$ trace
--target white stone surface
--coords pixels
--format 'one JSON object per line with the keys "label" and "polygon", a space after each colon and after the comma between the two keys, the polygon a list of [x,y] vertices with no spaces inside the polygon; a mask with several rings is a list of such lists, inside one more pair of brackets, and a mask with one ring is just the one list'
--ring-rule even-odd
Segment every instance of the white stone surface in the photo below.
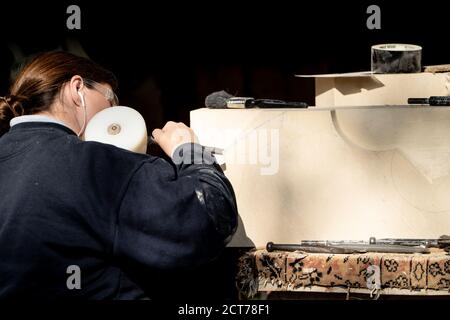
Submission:
{"label": "white stone surface", "polygon": [[427,98],[431,96],[445,96],[450,95],[450,73],[415,73],[411,74],[378,74],[370,76],[360,77],[341,77],[330,75],[326,77],[317,77],[315,80],[315,92],[316,96],[315,103],[319,107],[337,106],[400,105],[407,103],[408,98]]}
{"label": "white stone surface", "polygon": [[450,232],[450,108],[396,106],[374,107],[343,107],[338,108],[217,110],[199,109],[191,112],[191,125],[202,144],[225,149],[224,159],[226,164],[225,173],[232,183],[236,193],[241,224],[230,246],[265,246],[267,242],[292,243],[307,239],[330,239],[367,240],[371,237],[434,238]]}

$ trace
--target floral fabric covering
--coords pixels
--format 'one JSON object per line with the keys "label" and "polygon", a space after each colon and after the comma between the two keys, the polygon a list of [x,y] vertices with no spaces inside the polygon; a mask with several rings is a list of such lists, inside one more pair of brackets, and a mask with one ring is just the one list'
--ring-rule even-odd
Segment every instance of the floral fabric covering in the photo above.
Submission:
{"label": "floral fabric covering", "polygon": [[336,287],[375,290],[382,290],[388,288],[405,289],[405,293],[423,290],[429,290],[442,291],[450,293],[450,255],[442,250],[437,249],[428,254],[392,254],[376,253],[354,254],[321,254],[315,253],[274,251],[270,252],[263,250],[252,250],[240,258],[237,280],[238,289],[245,297],[250,298],[269,284],[278,291],[294,291],[298,289],[315,286],[329,288]]}

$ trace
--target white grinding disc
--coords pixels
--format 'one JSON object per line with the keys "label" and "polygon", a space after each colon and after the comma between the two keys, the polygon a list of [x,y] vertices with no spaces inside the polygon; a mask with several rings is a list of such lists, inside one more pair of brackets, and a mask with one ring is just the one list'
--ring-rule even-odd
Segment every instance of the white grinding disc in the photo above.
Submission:
{"label": "white grinding disc", "polygon": [[139,153],[146,153],[147,147],[147,131],[144,119],[140,113],[131,108],[123,106],[115,106],[103,110],[94,115],[87,125],[85,130],[84,137],[84,141],[95,141],[116,146],[127,150]]}

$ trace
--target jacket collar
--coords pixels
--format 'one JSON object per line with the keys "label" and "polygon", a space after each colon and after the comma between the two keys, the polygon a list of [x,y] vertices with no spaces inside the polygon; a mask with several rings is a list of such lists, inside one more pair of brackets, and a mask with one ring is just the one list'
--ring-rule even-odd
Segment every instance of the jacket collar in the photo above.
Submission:
{"label": "jacket collar", "polygon": [[75,132],[65,125],[54,122],[31,121],[30,121],[26,121],[28,122],[22,122],[15,124],[11,127],[9,131],[12,132],[17,132],[24,129],[48,129],[50,128],[60,130],[69,134],[73,135],[77,135]]}

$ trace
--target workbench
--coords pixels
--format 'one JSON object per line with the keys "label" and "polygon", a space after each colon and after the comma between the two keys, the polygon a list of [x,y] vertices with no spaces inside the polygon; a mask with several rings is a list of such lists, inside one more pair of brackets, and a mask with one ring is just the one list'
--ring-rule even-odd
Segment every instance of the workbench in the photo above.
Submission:
{"label": "workbench", "polygon": [[[239,227],[229,246],[240,248],[258,248],[241,257],[238,286],[244,297],[253,297],[262,292],[359,293],[376,295],[432,296],[449,294],[450,276],[449,256],[442,251],[424,255],[382,254],[334,255],[293,252],[268,252],[263,250],[268,242],[294,244],[304,240],[359,240],[368,241],[370,237],[381,238],[418,238],[433,239],[450,232],[450,109],[446,107],[384,105],[380,106],[365,106],[311,107],[307,109],[199,109],[191,112],[191,125],[202,144],[224,149],[223,166],[236,194],[239,214]],[[368,279],[376,282],[368,287]]]}

